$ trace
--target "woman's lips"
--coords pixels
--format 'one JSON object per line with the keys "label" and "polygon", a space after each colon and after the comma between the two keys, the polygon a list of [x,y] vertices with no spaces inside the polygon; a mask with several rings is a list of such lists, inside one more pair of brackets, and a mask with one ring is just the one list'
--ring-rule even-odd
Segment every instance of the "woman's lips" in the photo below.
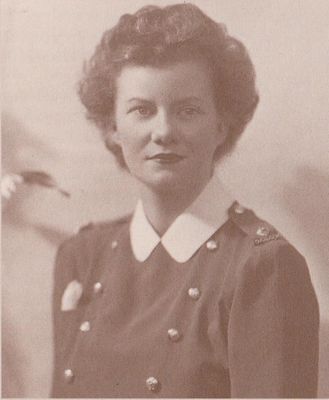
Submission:
{"label": "woman's lips", "polygon": [[159,153],[149,157],[148,156],[148,160],[152,160],[156,161],[160,163],[176,163],[184,159],[184,157],[178,154],[174,153]]}

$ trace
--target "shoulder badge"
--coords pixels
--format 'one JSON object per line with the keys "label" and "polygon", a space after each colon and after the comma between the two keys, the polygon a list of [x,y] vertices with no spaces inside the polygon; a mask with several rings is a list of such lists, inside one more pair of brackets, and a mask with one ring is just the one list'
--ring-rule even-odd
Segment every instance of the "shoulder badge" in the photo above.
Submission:
{"label": "shoulder badge", "polygon": [[249,236],[253,238],[254,245],[257,246],[276,240],[283,239],[283,237],[277,232],[275,228],[266,222],[257,217],[255,213],[251,210],[243,207],[238,203],[236,201],[229,210],[229,215],[236,225]]}

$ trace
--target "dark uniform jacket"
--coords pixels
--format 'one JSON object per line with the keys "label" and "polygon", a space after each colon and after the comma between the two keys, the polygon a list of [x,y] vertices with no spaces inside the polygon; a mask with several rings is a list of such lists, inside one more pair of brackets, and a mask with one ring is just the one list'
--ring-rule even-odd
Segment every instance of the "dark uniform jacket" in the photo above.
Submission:
{"label": "dark uniform jacket", "polygon": [[226,397],[316,397],[318,361],[318,332],[319,318],[318,305],[307,266],[303,257],[269,225],[257,218],[254,213],[235,204],[229,209],[227,220],[198,250],[188,261],[179,263],[170,256],[161,243],[157,245],[148,258],[141,263],[133,254],[129,232],[130,216],[114,222],[91,225],[61,245],[57,257],[55,272],[54,305],[55,361],[52,397],[84,398],[107,397],[221,398]]}

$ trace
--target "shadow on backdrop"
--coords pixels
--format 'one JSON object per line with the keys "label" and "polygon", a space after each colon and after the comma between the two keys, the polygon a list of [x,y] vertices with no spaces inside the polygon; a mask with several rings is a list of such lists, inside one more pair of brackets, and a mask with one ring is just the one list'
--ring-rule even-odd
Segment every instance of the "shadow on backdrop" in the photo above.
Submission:
{"label": "shadow on backdrop", "polygon": [[[6,248],[4,246],[2,272],[4,285],[2,289],[2,384],[2,397],[9,398],[22,397],[26,395],[25,379],[26,371],[30,366],[27,353],[19,340],[19,334],[22,329],[14,310],[15,306],[7,299],[12,299],[11,276],[11,256],[7,254]],[[40,167],[38,162],[44,158],[53,158],[57,156],[44,141],[39,140],[30,132],[26,129],[22,123],[5,111],[2,116],[2,174],[19,173],[23,171]],[[46,225],[35,223],[29,219],[25,204],[36,188],[24,185],[20,185],[19,189],[8,199],[2,199],[2,228],[3,238],[9,231],[10,235],[14,232],[22,231],[28,227],[34,231],[53,246],[57,247],[69,234]],[[15,236],[10,236],[11,240],[15,240]]]}
{"label": "shadow on backdrop", "polygon": [[[37,164],[40,155],[52,158],[56,155],[49,148],[46,143],[41,141],[25,128],[23,123],[19,121],[10,114],[4,111],[2,115],[1,137],[2,143],[1,158],[2,156],[2,174],[9,173],[14,173],[16,174]],[[16,196],[15,194],[9,201],[4,201],[2,212],[3,216],[3,222],[20,226],[25,225],[26,221],[23,204],[31,194],[31,188],[22,186]]]}
{"label": "shadow on backdrop", "polygon": [[328,313],[329,295],[329,229],[329,176],[318,170],[309,166],[304,166],[297,169],[294,183],[284,187],[283,196],[283,201],[290,214],[293,216],[312,254],[312,260],[317,264],[310,267],[314,270],[315,283],[318,289],[320,289],[319,295],[322,305],[322,314],[320,330],[320,351],[319,374],[319,385],[318,396],[322,398],[329,398],[329,317]]}

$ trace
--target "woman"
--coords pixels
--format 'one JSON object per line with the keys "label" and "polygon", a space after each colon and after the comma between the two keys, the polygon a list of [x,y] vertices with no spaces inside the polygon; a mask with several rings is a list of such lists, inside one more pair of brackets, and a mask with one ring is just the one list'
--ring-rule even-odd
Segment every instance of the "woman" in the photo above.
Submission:
{"label": "woman", "polygon": [[181,4],[162,8],[149,6],[131,15],[123,15],[115,27],[105,33],[86,69],[79,93],[91,119],[99,126],[109,149],[139,183],[140,198],[133,215],[113,222],[87,226],[60,247],[56,261],[54,298],[55,358],[53,397],[312,397],[316,396],[318,349],[318,305],[305,261],[301,255],[268,224],[235,202],[213,175],[215,164],[232,149],[253,114],[258,102],[253,65],[243,44],[229,35],[223,25],[214,22],[193,5]]}

